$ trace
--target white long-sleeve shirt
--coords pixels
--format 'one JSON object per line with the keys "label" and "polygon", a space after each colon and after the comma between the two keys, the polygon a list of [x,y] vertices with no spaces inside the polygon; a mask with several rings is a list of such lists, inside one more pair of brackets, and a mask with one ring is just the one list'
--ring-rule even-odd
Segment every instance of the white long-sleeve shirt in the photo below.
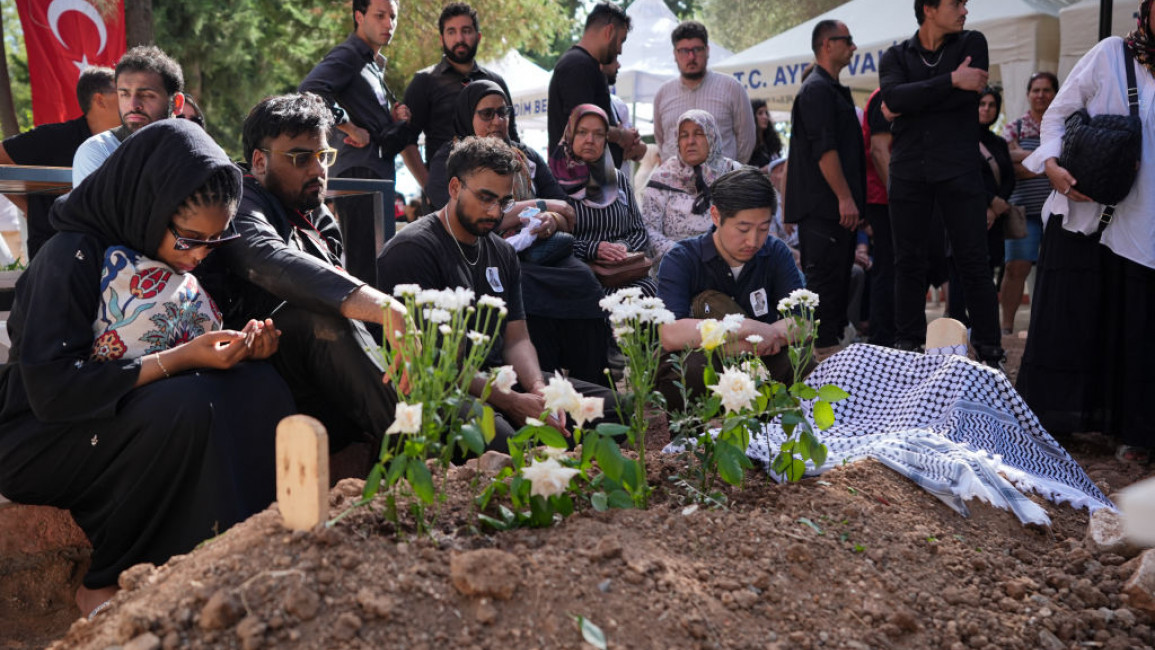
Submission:
{"label": "white long-sleeve shirt", "polygon": [[[1126,70],[1121,37],[1109,37],[1096,45],[1076,64],[1043,117],[1040,147],[1022,162],[1026,168],[1037,173],[1043,173],[1046,160],[1060,156],[1066,118],[1084,106],[1090,114],[1128,114]],[[1129,194],[1117,205],[1112,221],[1103,233],[1101,242],[1118,255],[1149,268],[1155,268],[1155,79],[1145,67],[1134,62],[1139,96],[1139,112],[1143,132],[1141,160],[1136,180]],[[1103,206],[1097,203],[1072,201],[1057,191],[1052,192],[1043,207],[1042,215],[1066,215],[1062,226],[1069,231],[1091,235],[1096,231]]]}

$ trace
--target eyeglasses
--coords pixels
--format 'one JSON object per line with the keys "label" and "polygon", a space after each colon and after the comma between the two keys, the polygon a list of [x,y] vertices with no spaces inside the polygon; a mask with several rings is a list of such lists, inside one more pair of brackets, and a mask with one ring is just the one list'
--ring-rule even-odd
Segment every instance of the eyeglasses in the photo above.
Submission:
{"label": "eyeglasses", "polygon": [[706,51],[706,46],[695,46],[693,47],[681,47],[675,49],[675,53],[680,56],[686,57],[692,55],[700,56],[702,54]]}
{"label": "eyeglasses", "polygon": [[337,157],[337,150],[332,148],[328,148],[315,151],[283,151],[267,149],[258,149],[267,154],[277,154],[286,156],[291,160],[294,167],[299,169],[308,167],[312,159],[316,159],[324,168],[329,168],[334,164]]}
{"label": "eyeglasses", "polygon": [[845,41],[848,46],[854,46],[854,41],[852,35],[837,35],[835,36],[831,36],[826,40],[835,41]]}
{"label": "eyeglasses", "polygon": [[501,197],[484,195],[469,187],[464,180],[459,178],[462,186],[469,190],[487,211],[494,207],[498,207],[501,213],[505,213],[512,209],[516,201],[513,196]]}
{"label": "eyeglasses", "polygon": [[174,249],[180,251],[187,251],[199,247],[206,247],[210,249],[214,249],[230,241],[240,238],[240,234],[231,223],[228,229],[213,239],[203,240],[182,236],[171,222],[168,227],[169,230],[175,238]]}
{"label": "eyeglasses", "polygon": [[513,113],[514,110],[512,106],[507,105],[495,108],[486,108],[475,111],[476,115],[486,122],[492,121],[498,117],[508,120]]}

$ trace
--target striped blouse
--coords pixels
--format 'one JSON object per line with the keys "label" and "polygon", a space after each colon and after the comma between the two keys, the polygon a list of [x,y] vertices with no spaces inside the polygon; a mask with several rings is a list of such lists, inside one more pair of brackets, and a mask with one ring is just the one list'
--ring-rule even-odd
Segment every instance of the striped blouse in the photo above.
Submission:
{"label": "striped blouse", "polygon": [[[596,259],[597,246],[602,242],[623,242],[631,252],[646,250],[649,240],[647,232],[634,198],[632,186],[627,175],[618,170],[617,175],[618,196],[615,202],[604,208],[594,208],[571,198],[569,202],[576,212],[576,220],[574,228],[574,256],[586,262]],[[638,286],[646,296],[656,296],[656,284],[652,278],[647,277],[629,286]]]}

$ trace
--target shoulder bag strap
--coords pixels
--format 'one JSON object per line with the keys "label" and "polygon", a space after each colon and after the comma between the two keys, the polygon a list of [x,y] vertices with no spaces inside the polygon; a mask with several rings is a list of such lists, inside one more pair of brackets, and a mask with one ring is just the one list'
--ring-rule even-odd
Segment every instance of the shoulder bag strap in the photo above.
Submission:
{"label": "shoulder bag strap", "polygon": [[[1139,120],[1137,83],[1132,54],[1124,41],[1122,45],[1128,86],[1127,95],[1130,115]],[[1097,229],[1097,234],[1101,235],[1112,221],[1115,210],[1115,205],[1107,205],[1102,211]]]}

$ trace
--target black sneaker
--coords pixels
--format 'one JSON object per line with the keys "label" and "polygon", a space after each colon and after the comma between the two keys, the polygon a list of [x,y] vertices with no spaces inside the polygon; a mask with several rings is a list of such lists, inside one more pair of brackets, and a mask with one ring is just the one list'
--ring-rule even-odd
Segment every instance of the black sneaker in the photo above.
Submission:
{"label": "black sneaker", "polygon": [[1005,359],[1006,361],[1005,351],[1000,346],[975,345],[976,354],[979,358],[980,362],[989,367],[999,370],[1002,374],[1006,375]]}

